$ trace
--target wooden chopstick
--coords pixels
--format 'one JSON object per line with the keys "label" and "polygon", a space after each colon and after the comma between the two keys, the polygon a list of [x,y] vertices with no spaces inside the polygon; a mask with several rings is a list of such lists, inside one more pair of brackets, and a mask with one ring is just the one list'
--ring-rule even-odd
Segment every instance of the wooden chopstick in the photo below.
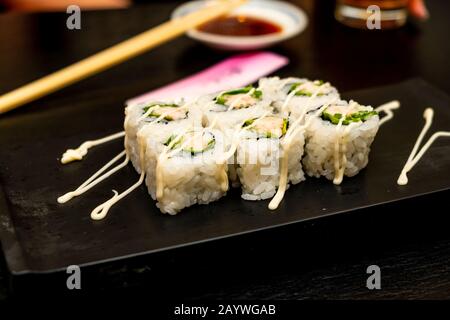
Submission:
{"label": "wooden chopstick", "polygon": [[5,94],[0,97],[0,114],[6,112],[88,77],[125,61],[149,50],[184,33],[190,29],[194,28],[210,20],[225,14],[247,1],[248,0],[216,0],[208,3],[204,7],[197,11],[176,19],[171,20],[120,43],[60,70]]}

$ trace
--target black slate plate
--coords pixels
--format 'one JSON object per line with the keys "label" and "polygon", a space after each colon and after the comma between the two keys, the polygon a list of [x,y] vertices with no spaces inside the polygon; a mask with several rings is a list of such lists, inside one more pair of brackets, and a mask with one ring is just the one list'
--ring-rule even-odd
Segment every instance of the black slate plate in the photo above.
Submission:
{"label": "black slate plate", "polygon": [[57,159],[67,147],[77,146],[80,142],[120,130],[123,119],[122,107],[111,105],[106,97],[75,108],[69,102],[57,108],[0,119],[0,180],[2,187],[0,191],[0,236],[10,270],[16,274],[31,272],[51,272],[73,264],[86,265],[174,248],[317,218],[449,189],[450,185],[450,145],[448,140],[443,139],[436,142],[410,175],[410,185],[397,187],[396,179],[424,123],[422,114],[425,107],[432,106],[436,109],[432,130],[450,130],[450,100],[448,96],[419,79],[413,79],[399,84],[348,93],[344,97],[375,106],[393,99],[400,100],[402,107],[395,112],[395,119],[382,126],[373,145],[369,166],[356,177],[347,179],[338,187],[326,180],[311,178],[305,182],[290,188],[278,210],[272,212],[267,209],[268,201],[250,202],[240,199],[238,190],[231,191],[228,196],[211,205],[190,207],[175,217],[160,214],[143,186],[111,210],[107,218],[101,221],[91,221],[89,212],[98,204],[111,196],[111,189],[123,190],[138,178],[131,165],[121,172],[83,196],[63,205],[56,204],[56,197],[75,187],[123,148],[121,142],[117,141],[92,149],[84,161],[62,166]]}

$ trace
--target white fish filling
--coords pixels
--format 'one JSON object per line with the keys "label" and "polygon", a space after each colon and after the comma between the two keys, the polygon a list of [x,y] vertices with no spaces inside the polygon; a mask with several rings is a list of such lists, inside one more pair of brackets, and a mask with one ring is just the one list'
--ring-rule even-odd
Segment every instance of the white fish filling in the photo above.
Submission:
{"label": "white fish filling", "polygon": [[287,94],[295,90],[298,91],[294,94],[297,96],[312,96],[315,92],[317,96],[321,96],[331,94],[333,90],[329,82],[325,83],[319,80],[313,81],[301,81],[288,84],[285,86],[284,90],[287,90]]}
{"label": "white fish filling", "polygon": [[174,121],[184,119],[186,119],[188,115],[189,111],[188,111],[184,108],[180,108],[180,106],[176,105],[172,106],[165,106],[156,108],[155,110],[150,113],[148,117],[151,118],[155,118],[159,117],[164,114],[163,119],[167,121]]}
{"label": "white fish filling", "polygon": [[351,103],[348,105],[344,105],[334,104],[327,107],[324,112],[325,112],[329,113],[333,115],[338,114],[345,115],[349,115],[360,112],[361,111],[370,111],[374,110],[371,107],[365,106],[355,103]]}
{"label": "white fish filling", "polygon": [[237,94],[235,95],[228,95],[224,97],[226,107],[227,106],[233,106],[233,109],[237,109],[246,108],[255,104],[260,100],[256,98],[246,94]]}
{"label": "white fish filling", "polygon": [[248,128],[249,131],[256,132],[259,136],[269,138],[281,138],[286,132],[288,123],[287,119],[275,116],[269,116],[258,119],[252,119],[245,121],[243,128]]}

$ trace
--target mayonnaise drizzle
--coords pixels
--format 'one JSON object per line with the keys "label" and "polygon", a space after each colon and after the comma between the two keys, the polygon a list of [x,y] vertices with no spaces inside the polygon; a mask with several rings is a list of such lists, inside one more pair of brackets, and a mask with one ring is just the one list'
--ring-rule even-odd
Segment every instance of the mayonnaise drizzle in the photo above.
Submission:
{"label": "mayonnaise drizzle", "polygon": [[[226,112],[228,112],[234,109],[235,107],[244,97],[249,96],[254,93],[254,91],[257,89],[253,88],[246,93],[241,96],[233,101],[228,107]],[[219,117],[219,115],[216,115],[211,123],[208,127],[209,128],[214,128],[217,123],[217,121]],[[220,96],[222,94],[226,93],[226,91],[222,93],[218,95]]]}
{"label": "mayonnaise drizzle", "polygon": [[233,156],[240,142],[240,137],[243,131],[250,129],[256,125],[260,120],[271,114],[271,111],[267,111],[263,113],[263,114],[256,118],[254,120],[252,123],[244,128],[242,126],[244,125],[245,121],[236,125],[235,130],[233,134],[232,142],[228,151],[224,153],[223,158],[219,161],[224,162],[226,162],[232,156]]}
{"label": "mayonnaise drizzle", "polygon": [[306,123],[302,126],[298,126],[301,120],[306,114],[306,107],[301,115],[294,123],[298,127],[291,126],[286,134],[283,141],[280,141],[281,151],[282,151],[281,158],[279,184],[277,192],[270,202],[268,207],[271,211],[277,209],[284,196],[285,192],[287,188],[288,170],[288,152],[291,145],[293,139],[299,131],[308,127],[313,118],[321,114],[326,107],[328,107],[328,103],[316,111],[312,117],[308,119]]}
{"label": "mayonnaise drizzle", "polygon": [[260,116],[254,119],[253,123],[243,129],[242,127],[245,121],[237,125],[235,130],[233,134],[232,142],[229,149],[218,159],[216,163],[220,166],[221,170],[220,169],[221,189],[223,191],[227,191],[229,186],[227,171],[227,163],[228,159],[234,155],[240,142],[240,136],[243,131],[251,128],[255,126],[258,122],[260,120],[268,115],[271,111],[266,111]]}
{"label": "mayonnaise drizzle", "polygon": [[[284,196],[287,187],[288,165],[288,152],[292,139],[298,131],[308,127],[312,119],[320,115],[327,106],[335,102],[337,99],[335,98],[323,106],[302,126],[298,126],[308,110],[308,106],[312,100],[319,93],[319,87],[310,98],[307,105],[299,117],[289,129],[284,139],[281,143],[282,151],[279,186],[276,194],[269,204],[269,209],[273,210],[277,208]],[[352,122],[343,130],[343,134],[338,136],[335,146],[335,177],[332,182],[339,185],[342,181],[347,161],[346,154],[346,138],[353,124]],[[398,101],[392,101],[377,107],[376,112],[384,111],[387,115],[379,124],[383,123],[393,118],[393,114],[392,110],[398,109],[400,105]],[[289,100],[293,97],[298,90],[301,90],[301,85],[288,95],[282,106],[282,110],[284,110],[288,104]],[[345,118],[342,118],[336,127],[337,132],[341,131],[342,122]]]}
{"label": "mayonnaise drizzle", "polygon": [[[139,157],[140,155],[140,169],[142,170],[144,166],[145,160],[145,151],[146,153],[144,140],[147,132],[152,126],[152,125],[157,123],[159,122],[171,114],[174,113],[181,108],[186,110],[188,106],[195,102],[187,102],[187,103],[182,106],[181,106],[175,110],[170,110],[161,114],[159,117],[148,122],[139,130],[137,134],[137,138],[139,142],[140,150]],[[151,112],[147,111],[146,114],[150,114],[153,110]],[[159,106],[155,107],[159,109]],[[140,119],[145,119],[141,117]]]}
{"label": "mayonnaise drizzle", "polygon": [[[304,82],[298,86],[288,94],[281,108],[281,112],[285,112],[291,99],[300,91],[306,87],[309,83],[308,82]],[[320,85],[319,84],[312,96],[308,98],[316,97],[320,91],[323,87],[328,87],[331,85],[327,82]],[[281,85],[280,84],[281,88],[285,86],[288,83],[289,79],[287,81]],[[312,100],[310,98],[308,101],[307,107],[304,108],[308,108]],[[315,81],[311,82],[314,83],[314,82]]]}
{"label": "mayonnaise drizzle", "polygon": [[[317,116],[332,102],[325,104],[303,125],[298,126],[308,111],[307,107],[320,90],[319,86],[306,105],[300,116],[289,128],[280,144],[282,151],[279,186],[276,194],[269,204],[269,209],[276,209],[284,196],[287,187],[288,167],[288,151],[294,137],[299,131],[308,127],[312,119]],[[76,189],[65,194],[57,199],[59,203],[64,203],[75,197],[84,193],[128,164],[129,158],[125,151],[122,151],[84,182]],[[424,114],[426,123],[398,180],[398,184],[407,184],[407,174],[420,159],[426,151],[437,138],[443,136],[450,136],[450,132],[441,131],[434,133],[417,155],[417,150],[426,132],[431,124],[433,113],[433,109],[427,109]],[[145,155],[145,146],[140,142],[141,147],[140,162],[142,171],[138,181],[120,194],[113,189],[114,196],[98,206],[91,213],[91,219],[100,220],[106,216],[110,208],[142,184],[145,177],[144,165]],[[83,142],[77,149],[68,149],[62,156],[61,163],[65,164],[77,160],[81,160],[87,153],[89,148],[125,136],[125,132],[123,131],[99,139]],[[228,179],[226,171],[226,162],[235,152],[240,141],[241,132],[254,126],[259,121],[271,112],[267,111],[259,117],[250,125],[235,131],[230,148],[218,162],[224,167],[218,173],[221,181],[221,189],[225,192],[228,188]],[[156,172],[157,200],[163,196],[164,182],[159,164],[163,160],[178,153],[193,137],[185,141],[177,148],[170,150],[173,146],[186,132],[186,130],[177,135],[158,157]],[[344,134],[336,141],[335,156],[335,176],[334,183],[339,184],[342,180],[346,162],[345,149],[346,142],[345,138],[349,131],[352,123],[344,129]],[[392,101],[375,108],[379,112],[384,111],[387,115],[380,121],[380,125],[392,119],[394,115],[392,111],[400,107],[399,101]],[[148,126],[158,122],[177,110],[173,110],[164,113],[154,120],[146,124],[138,133],[138,139],[142,139]],[[285,110],[289,102],[296,93],[302,89],[303,83],[289,93],[280,110]],[[249,92],[232,102],[226,111],[232,110],[244,97],[252,94],[258,88],[252,88]],[[138,122],[149,116],[154,110],[161,108],[159,104],[149,108],[138,120]],[[218,119],[217,115],[208,127],[201,130],[202,134],[206,129],[215,127]],[[126,156],[123,162],[106,172],[105,171],[125,155]],[[342,118],[335,130],[339,132],[342,125]],[[191,102],[177,108],[186,108]],[[292,79],[288,78],[282,85],[283,86]],[[342,150],[338,147],[342,144]],[[343,156],[339,156],[340,150]]]}
{"label": "mayonnaise drizzle", "polygon": [[[173,140],[164,148],[162,153],[158,156],[156,166],[155,172],[156,178],[156,199],[158,200],[162,198],[164,194],[164,183],[163,174],[161,168],[161,163],[166,160],[167,160],[169,156],[168,153],[171,148],[177,143],[178,143],[183,136],[186,132],[186,130],[182,130],[179,134],[175,136]],[[180,150],[182,149],[177,147],[174,151],[179,149]],[[184,143],[182,147],[186,146],[185,145]]]}
{"label": "mayonnaise drizzle", "polygon": [[334,159],[335,176],[333,182],[336,186],[342,183],[345,170],[347,163],[347,159],[346,155],[347,149],[347,140],[348,134],[353,126],[358,123],[352,123],[348,124],[344,129],[342,123],[345,118],[346,117],[342,117],[339,122],[336,128],[337,137],[335,142]]}
{"label": "mayonnaise drizzle", "polygon": [[158,104],[154,105],[148,108],[148,109],[142,116],[138,118],[137,122],[139,122],[143,120],[149,116],[150,116],[151,113],[156,110],[160,108],[160,106],[161,105]]}
{"label": "mayonnaise drizzle", "polygon": [[[143,151],[142,149],[143,143],[141,143],[141,153],[140,155],[141,173],[138,181],[126,190],[119,194],[116,190],[113,190],[114,196],[108,200],[101,204],[96,207],[91,213],[91,218],[94,220],[100,220],[104,218],[107,214],[111,207],[122,199],[137,188],[143,183],[145,176],[144,164],[145,154],[145,145]],[[143,139],[143,135],[139,135],[140,131],[160,121],[177,110],[170,110],[170,111],[163,113],[157,118],[148,123],[142,128],[138,132],[138,139]],[[187,107],[187,103],[186,105],[181,107]],[[143,156],[142,151],[144,154]]]}
{"label": "mayonnaise drizzle", "polygon": [[90,217],[94,220],[100,220],[104,218],[107,214],[109,210],[111,207],[122,199],[141,185],[144,180],[145,174],[143,170],[138,181],[133,185],[120,194],[115,190],[113,190],[114,196],[105,202],[96,207],[91,213]]}
{"label": "mayonnaise drizzle", "polygon": [[379,112],[383,112],[386,113],[386,116],[381,119],[379,123],[380,126],[386,122],[391,120],[394,116],[393,110],[399,109],[400,105],[399,101],[395,100],[389,102],[379,106],[380,107],[375,108],[375,111]]}
{"label": "mayonnaise drizzle", "polygon": [[342,126],[343,121],[345,120],[345,116],[341,117],[341,118],[336,126],[336,139],[334,145],[334,164],[335,176],[333,180],[333,183],[337,185],[341,183],[343,178],[343,173],[345,170],[345,166],[342,165],[340,161],[341,160],[340,151],[341,140],[343,140],[343,135],[341,135],[340,129]]}
{"label": "mayonnaise drizzle", "polygon": [[87,153],[89,148],[108,142],[112,140],[120,138],[125,136],[125,132],[123,131],[95,140],[91,140],[83,142],[78,148],[74,149],[70,149],[66,150],[62,156],[61,161],[62,164],[66,164],[76,160],[81,160]]}
{"label": "mayonnaise drizzle", "polygon": [[[177,135],[158,157],[156,171],[156,198],[161,199],[164,194],[164,178],[160,166],[163,161],[175,155],[183,149],[194,137],[193,136],[184,141],[182,144],[173,150],[169,151],[173,146],[185,133],[184,132]],[[216,162],[219,166],[219,174],[218,174],[222,191],[227,191],[229,186],[228,176],[226,170],[226,163],[230,157],[234,154],[239,143],[239,136],[242,131],[242,129],[238,131],[238,133],[233,135],[233,140],[229,150]],[[249,92],[234,101],[227,110],[227,112],[232,110],[240,101],[245,96],[251,95],[256,89],[252,88]],[[216,125],[219,116],[217,114],[209,126],[199,131],[202,135],[206,130],[211,129]],[[258,120],[266,116],[270,112],[268,111],[256,119],[247,129],[254,126]],[[237,128],[243,124],[236,125]]]}
{"label": "mayonnaise drizzle", "polygon": [[[228,190],[229,184],[227,172],[227,167],[226,163],[231,156],[232,156],[236,150],[239,143],[239,137],[242,129],[237,132],[239,133],[234,132],[231,145],[229,149],[217,162],[219,166],[219,171],[220,171],[219,175],[221,182],[221,190],[225,192]],[[245,96],[249,96],[255,92],[258,88],[252,88],[251,90],[234,101],[230,105],[227,110],[227,112],[231,111]],[[219,116],[220,115],[216,115],[211,123],[207,128],[213,129],[217,123]],[[268,111],[261,116],[254,120],[257,121],[262,117],[264,117],[270,112]],[[236,126],[236,128],[242,127],[243,123],[241,123]],[[160,193],[162,196],[162,187],[159,187]],[[162,181],[162,174],[160,177],[160,181]],[[254,122],[250,127],[255,126]],[[163,185],[161,182],[159,185]]]}
{"label": "mayonnaise drizzle", "polygon": [[[76,189],[65,194],[61,196],[57,199],[58,203],[65,203],[73,198],[82,194],[89,190],[96,185],[109,177],[119,170],[127,165],[129,161],[128,155],[126,155],[126,151],[124,150],[111,160],[95,173]],[[126,156],[124,161],[120,164],[105,173],[99,177],[97,177],[107,169],[121,158],[124,156]]]}
{"label": "mayonnaise drizzle", "polygon": [[290,92],[287,96],[281,108],[281,112],[283,113],[287,107],[288,105],[288,104],[295,94],[301,90],[302,84],[295,89]]}
{"label": "mayonnaise drizzle", "polygon": [[[314,113],[313,117],[310,118],[308,120],[304,125],[300,126],[301,122],[305,116],[312,101],[318,94],[321,86],[319,86],[309,98],[307,102],[303,108],[302,112],[298,118],[289,128],[283,140],[280,140],[281,154],[280,174],[278,188],[277,192],[270,202],[268,207],[270,210],[274,210],[278,207],[284,196],[285,192],[287,188],[288,178],[288,152],[291,145],[293,139],[299,131],[308,127],[312,119],[317,116],[321,114],[323,111],[329,104],[334,102],[338,98],[333,98],[328,104],[324,104],[321,108]],[[301,90],[300,86],[294,90],[289,94],[295,95],[296,90]],[[286,102],[282,105],[285,106]]]}
{"label": "mayonnaise drizzle", "polygon": [[440,137],[450,137],[450,131],[439,131],[434,133],[424,145],[419,152],[417,152],[420,145],[426,133],[429,129],[432,123],[434,114],[434,110],[431,108],[427,108],[424,112],[425,124],[410,154],[406,163],[403,168],[397,181],[397,184],[402,185],[407,185],[408,181],[407,173],[414,167],[424,154],[430,147],[435,140]]}

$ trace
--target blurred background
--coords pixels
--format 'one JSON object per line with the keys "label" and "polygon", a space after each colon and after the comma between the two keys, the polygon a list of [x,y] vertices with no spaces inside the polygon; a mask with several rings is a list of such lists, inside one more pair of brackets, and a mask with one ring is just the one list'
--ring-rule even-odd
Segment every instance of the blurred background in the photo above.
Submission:
{"label": "blurred background", "polygon": [[[271,50],[290,57],[292,70],[302,70],[302,75],[313,78],[324,78],[338,86],[342,91],[397,82],[412,77],[419,76],[449,92],[450,86],[447,80],[446,57],[449,1],[427,1],[428,11],[419,0],[408,1],[402,0],[373,0],[369,3],[406,6],[414,9],[404,26],[388,30],[373,30],[353,28],[336,21],[336,9],[343,4],[367,5],[367,0],[289,0],[295,5],[304,10],[310,20],[307,27],[300,35],[276,45]],[[0,75],[1,94],[37,78],[90,55],[168,20],[173,10],[185,1],[113,0],[1,0],[4,10],[0,17],[0,39],[6,46],[0,53],[0,65],[3,71]],[[170,68],[160,74],[159,85],[173,81],[214,64],[230,54],[212,50],[199,43],[185,37],[181,37],[136,59],[131,60],[100,75],[96,79],[105,79],[117,76],[118,83],[134,88],[132,95],[144,92],[154,87],[154,82],[148,75],[148,70],[162,71],[161,61],[171,60]],[[78,3],[82,9],[81,30],[67,30],[66,25],[68,3]],[[97,81],[88,79],[68,89],[78,92],[97,86]],[[121,78],[132,82],[122,83]],[[104,10],[83,10],[87,8]],[[290,74],[288,70],[280,74]]]}
{"label": "blurred background", "polygon": [[4,11],[8,10],[21,11],[65,11],[68,6],[75,4],[79,6],[84,10],[91,9],[103,9],[120,8],[124,8],[132,4],[131,0],[60,0],[0,0],[0,3]]}
{"label": "blurred background", "polygon": [[[226,263],[218,257],[215,266],[224,263],[224,268],[237,268],[242,275],[231,282],[234,286],[235,297],[254,298],[265,297],[288,298],[319,297],[348,298],[379,297],[383,298],[448,297],[450,248],[448,234],[448,217],[445,213],[431,210],[429,204],[437,201],[424,202],[410,211],[396,207],[381,211],[374,209],[370,215],[350,215],[320,222],[311,222],[315,229],[295,229],[283,240],[278,240],[286,229],[267,237],[262,255],[258,251],[249,257],[259,256],[261,263],[266,263],[267,247],[273,253],[284,252],[292,247],[293,239],[305,245],[299,263],[291,264],[292,250],[280,259],[272,259],[277,268],[268,276],[266,268],[249,264],[246,272],[232,258]],[[414,77],[419,77],[448,93],[450,89],[448,78],[450,49],[448,38],[450,1],[426,1],[427,9],[420,0],[335,0],[289,0],[307,13],[309,23],[305,30],[297,36],[278,44],[269,50],[290,58],[290,64],[277,72],[279,76],[298,76],[330,81],[343,92],[398,82]],[[132,0],[0,0],[1,13],[0,18],[0,95],[138,34],[169,19],[173,10],[185,1],[167,0],[154,1]],[[132,97],[198,72],[228,57],[230,53],[212,49],[187,37],[180,37],[140,56],[5,115],[2,119],[12,127],[22,118],[33,124],[33,115],[64,107],[60,114],[70,114],[76,107],[83,112],[97,113],[98,108],[108,108],[117,114],[123,114],[123,102]],[[354,17],[358,9],[373,3],[408,14],[408,19],[388,30],[362,30]],[[114,288],[139,286],[143,283],[153,287],[153,281],[141,279],[148,273],[137,261],[135,266],[103,266],[100,274],[126,274],[114,282],[105,275],[98,280]],[[374,293],[361,286],[365,268],[374,261],[390,267],[386,277],[393,286]],[[69,30],[66,26],[66,7],[76,3],[83,9],[81,30]],[[0,299],[7,285],[6,266],[0,257]],[[230,290],[224,290],[220,283],[211,292],[230,298]],[[184,289],[197,291],[197,296],[206,292],[197,282]],[[232,274],[227,270],[219,276],[228,287]],[[235,245],[224,257],[235,256],[235,249],[243,246],[237,240]],[[190,251],[182,261],[195,261]],[[117,117],[116,127],[122,126],[122,117]],[[382,236],[374,237],[380,230],[384,230]],[[254,246],[262,246],[259,237]],[[224,250],[217,250],[217,256],[222,255]],[[273,296],[275,290],[281,292],[278,296]],[[68,121],[65,125],[79,126]],[[249,254],[244,247],[242,256]],[[51,134],[60,134],[55,128]],[[424,236],[427,231],[434,235]],[[208,263],[205,268],[213,270]]]}
{"label": "blurred background", "polygon": [[[84,10],[112,9],[113,8],[125,8],[134,4],[154,2],[151,0],[69,0],[0,0],[0,8],[4,11],[8,10],[19,11],[65,11],[68,6],[75,4]],[[424,0],[337,0],[339,2],[353,6],[367,8],[369,5],[374,4],[390,9],[404,6],[408,7],[414,16],[424,19],[428,17],[428,12],[424,4]]]}

